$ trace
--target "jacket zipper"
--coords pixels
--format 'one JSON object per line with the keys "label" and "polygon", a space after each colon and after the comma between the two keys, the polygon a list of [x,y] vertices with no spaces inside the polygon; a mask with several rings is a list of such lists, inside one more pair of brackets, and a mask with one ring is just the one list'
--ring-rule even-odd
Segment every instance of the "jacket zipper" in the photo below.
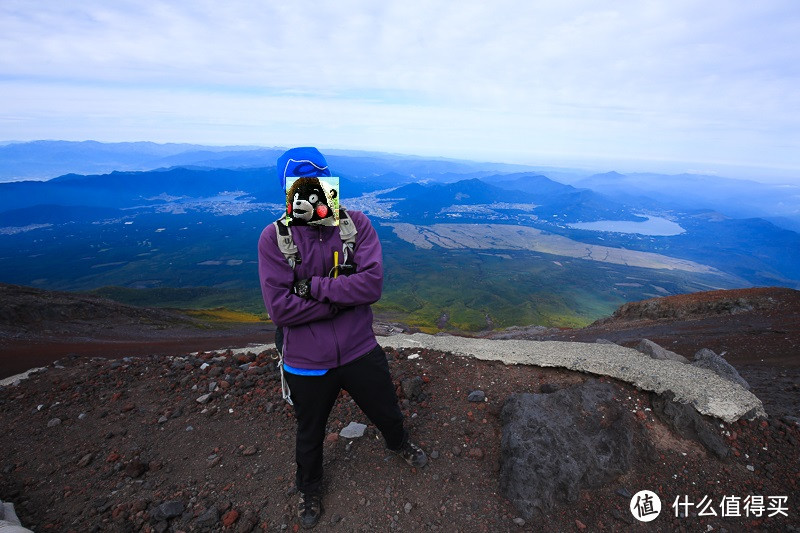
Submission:
{"label": "jacket zipper", "polygon": [[337,335],[336,332],[335,326],[332,321],[331,324],[334,340],[336,348],[337,362],[337,367],[341,366],[341,357],[340,348]]}
{"label": "jacket zipper", "polygon": [[[341,355],[340,346],[338,340],[334,323],[331,320],[331,327],[334,341],[336,349],[337,367],[341,366]],[[325,247],[320,244],[322,268],[324,273],[326,265],[325,262]],[[323,243],[322,232],[322,227],[318,225],[318,233],[319,243]]]}

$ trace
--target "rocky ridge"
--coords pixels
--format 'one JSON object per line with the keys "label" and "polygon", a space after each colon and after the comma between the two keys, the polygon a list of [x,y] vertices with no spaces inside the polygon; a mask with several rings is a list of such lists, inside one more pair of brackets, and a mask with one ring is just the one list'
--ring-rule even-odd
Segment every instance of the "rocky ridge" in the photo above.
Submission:
{"label": "rocky ridge", "polygon": [[773,311],[800,305],[800,290],[772,287],[768,288],[714,291],[662,297],[624,304],[609,317],[598,320],[589,327],[597,327],[612,323],[629,322],[641,320],[680,320],[732,315],[743,313]]}

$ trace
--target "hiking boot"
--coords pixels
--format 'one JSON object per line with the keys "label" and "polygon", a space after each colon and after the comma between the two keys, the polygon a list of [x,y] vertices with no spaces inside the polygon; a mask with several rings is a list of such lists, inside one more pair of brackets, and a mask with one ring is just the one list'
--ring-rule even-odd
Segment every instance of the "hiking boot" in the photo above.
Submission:
{"label": "hiking boot", "polygon": [[420,447],[408,440],[399,450],[395,451],[405,462],[414,467],[421,468],[427,464],[427,455]]}
{"label": "hiking boot", "polygon": [[298,516],[304,529],[311,529],[318,523],[323,511],[322,498],[320,493],[306,493],[300,492],[298,507]]}

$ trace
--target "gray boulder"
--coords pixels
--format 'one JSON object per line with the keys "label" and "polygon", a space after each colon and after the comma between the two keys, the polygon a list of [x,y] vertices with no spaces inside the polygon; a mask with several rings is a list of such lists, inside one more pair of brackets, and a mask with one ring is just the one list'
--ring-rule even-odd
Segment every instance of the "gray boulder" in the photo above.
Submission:
{"label": "gray boulder", "polygon": [[714,424],[699,413],[692,405],[679,403],[674,400],[674,393],[667,391],[661,395],[651,394],[651,403],[653,411],[656,415],[682,437],[692,439],[699,442],[707,449],[720,458],[727,457],[729,450]]}
{"label": "gray boulder", "polygon": [[621,394],[613,385],[592,379],[583,384],[574,386],[548,394],[514,394],[505,402],[501,414],[503,425],[501,448],[500,486],[503,493],[517,508],[526,520],[533,519],[536,512],[545,513],[558,502],[576,502],[580,490],[601,486],[627,471],[633,461],[633,417],[614,397]]}
{"label": "gray boulder", "polygon": [[636,350],[651,357],[651,358],[661,360],[668,360],[677,361],[683,363],[689,363],[688,359],[674,352],[667,350],[656,343],[647,339],[642,339],[643,340],[637,345]]}
{"label": "gray boulder", "polygon": [[31,530],[23,527],[15,512],[14,505],[9,502],[4,502],[0,499],[0,530],[4,533],[33,533]]}
{"label": "gray boulder", "polygon": [[694,360],[691,364],[696,367],[710,369],[723,378],[738,384],[748,390],[751,390],[747,381],[741,377],[737,370],[731,365],[721,356],[709,349],[703,348],[694,355]]}

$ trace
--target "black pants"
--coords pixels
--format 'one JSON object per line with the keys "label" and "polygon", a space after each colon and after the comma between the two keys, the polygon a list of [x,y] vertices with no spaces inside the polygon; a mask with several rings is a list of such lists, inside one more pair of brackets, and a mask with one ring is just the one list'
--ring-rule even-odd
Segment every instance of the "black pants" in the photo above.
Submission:
{"label": "black pants", "polygon": [[379,345],[373,350],[351,363],[330,370],[322,376],[301,376],[286,372],[285,377],[290,389],[297,421],[296,452],[297,471],[296,482],[298,491],[312,493],[322,491],[323,465],[323,444],[328,417],[341,389],[346,390],[359,407],[383,434],[387,448],[398,451],[405,443],[407,434],[403,426],[403,417],[398,404],[385,353]]}

